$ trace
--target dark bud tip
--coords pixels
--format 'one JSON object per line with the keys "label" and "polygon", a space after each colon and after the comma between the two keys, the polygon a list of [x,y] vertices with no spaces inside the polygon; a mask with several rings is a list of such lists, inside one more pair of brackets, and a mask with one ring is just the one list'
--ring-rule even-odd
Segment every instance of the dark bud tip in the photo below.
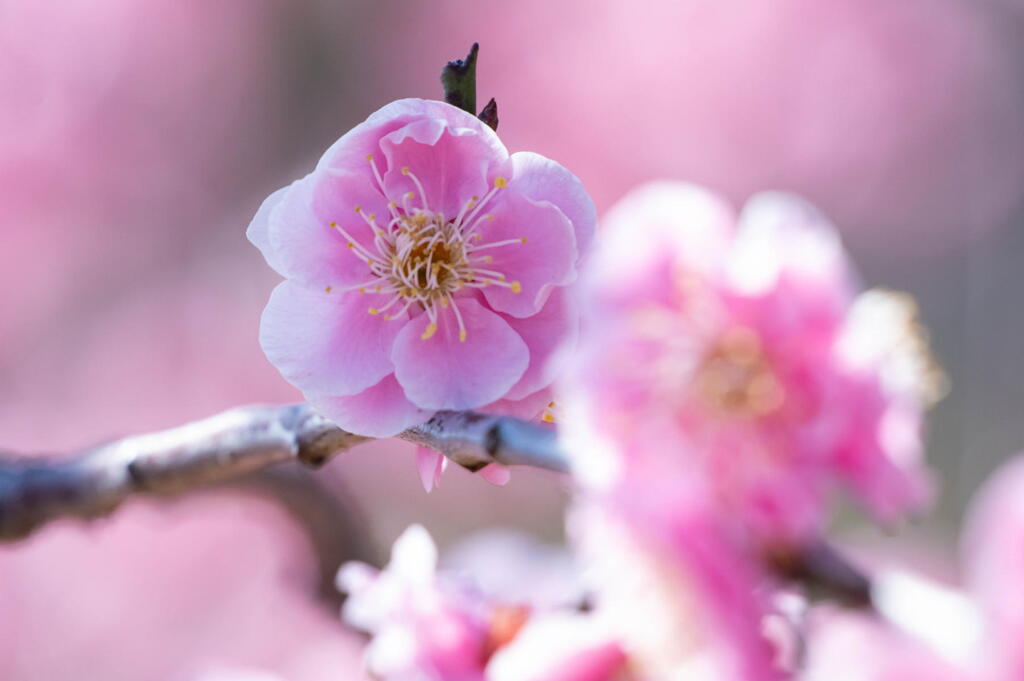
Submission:
{"label": "dark bud tip", "polygon": [[474,43],[465,59],[448,62],[442,70],[440,78],[444,93],[444,98],[447,103],[462,109],[472,114],[476,112],[476,65],[479,48],[479,43]]}
{"label": "dark bud tip", "polygon": [[492,97],[479,114],[478,118],[491,128],[496,131],[498,126],[499,121],[496,100]]}

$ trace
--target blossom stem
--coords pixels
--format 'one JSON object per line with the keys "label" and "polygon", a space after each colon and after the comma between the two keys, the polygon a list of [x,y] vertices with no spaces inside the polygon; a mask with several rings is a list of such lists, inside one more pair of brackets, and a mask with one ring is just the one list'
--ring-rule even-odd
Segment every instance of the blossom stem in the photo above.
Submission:
{"label": "blossom stem", "polygon": [[447,63],[443,68],[440,77],[445,101],[476,116],[476,65],[479,48],[479,43],[474,43],[465,59],[455,60]]}
{"label": "blossom stem", "polygon": [[[50,521],[68,516],[86,519],[107,515],[128,498],[141,494],[166,495],[179,494],[237,478],[293,459],[314,467],[369,439],[343,431],[305,404],[240,407],[203,420],[163,431],[125,438],[64,458],[0,456],[0,542],[23,538]],[[440,412],[425,424],[404,431],[397,437],[434,449],[474,472],[490,463],[531,466],[562,472],[568,468],[552,428],[510,418],[466,412]]]}
{"label": "blossom stem", "polygon": [[444,101],[476,116],[493,130],[497,131],[498,121],[497,103],[494,98],[490,99],[477,116],[476,109],[476,66],[479,49],[479,43],[474,43],[465,59],[450,61],[443,67],[440,78],[444,94]]}

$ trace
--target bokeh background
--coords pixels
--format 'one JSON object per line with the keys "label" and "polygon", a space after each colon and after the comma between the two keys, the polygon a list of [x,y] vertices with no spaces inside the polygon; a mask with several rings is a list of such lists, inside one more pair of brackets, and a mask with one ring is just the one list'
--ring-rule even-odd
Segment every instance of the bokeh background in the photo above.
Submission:
{"label": "bokeh background", "polygon": [[[939,509],[907,534],[937,561],[948,555],[969,494],[999,462],[1024,446],[1024,4],[1008,0],[559,0],[432,0],[0,0],[0,446],[24,452],[62,452],[128,433],[176,425],[239,404],[300,399],[263,358],[257,343],[257,319],[276,278],[243,234],[264,195],[304,173],[339,135],[388,101],[407,96],[437,98],[439,67],[480,41],[479,96],[499,100],[500,133],[511,150],[531,149],[557,159],[579,175],[603,210],[639,181],[669,176],[704,183],[738,202],[759,189],[797,190],[822,207],[838,224],[867,284],[910,291],[917,297],[937,355],[951,376],[952,392],[931,414],[929,456],[943,483]],[[359,678],[359,638],[339,626],[330,575],[344,558],[381,559],[401,528],[420,520],[446,545],[489,526],[512,526],[553,542],[563,535],[564,485],[551,475],[522,470],[502,489],[454,469],[429,497],[420,488],[407,445],[375,442],[336,460],[318,474],[287,470],[175,501],[134,501],[108,520],[57,523],[20,544],[0,547],[0,679],[15,681],[211,679],[242,670],[266,670],[293,681]]]}

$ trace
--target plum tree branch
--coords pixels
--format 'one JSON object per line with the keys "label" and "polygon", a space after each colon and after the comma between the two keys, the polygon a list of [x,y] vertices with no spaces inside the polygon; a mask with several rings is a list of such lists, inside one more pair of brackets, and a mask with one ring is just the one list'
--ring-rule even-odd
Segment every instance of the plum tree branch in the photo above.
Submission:
{"label": "plum tree branch", "polygon": [[[278,406],[251,406],[237,408],[200,421],[158,432],[124,438],[63,458],[0,456],[0,542],[23,538],[48,522],[63,517],[92,518],[107,514],[128,498],[138,494],[170,495],[234,479],[270,466],[294,460],[315,467],[327,462],[330,458],[370,439],[343,431],[305,404]],[[557,443],[555,431],[547,426],[472,412],[439,412],[425,424],[404,431],[397,437],[436,450],[472,471],[491,463],[530,466],[564,472],[568,464]]]}

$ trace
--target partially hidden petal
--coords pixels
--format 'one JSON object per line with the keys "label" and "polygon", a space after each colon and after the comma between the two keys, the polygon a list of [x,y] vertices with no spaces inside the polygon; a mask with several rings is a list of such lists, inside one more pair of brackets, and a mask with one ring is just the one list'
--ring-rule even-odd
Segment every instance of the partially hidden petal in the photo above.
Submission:
{"label": "partially hidden petal", "polygon": [[566,356],[575,346],[579,331],[579,311],[574,290],[570,287],[556,287],[541,310],[533,316],[522,318],[507,318],[508,322],[526,343],[530,352],[530,364],[520,379],[506,395],[507,400],[520,400],[550,385],[557,377]]}
{"label": "partially hidden petal", "polygon": [[439,486],[442,474],[447,467],[448,459],[441,453],[425,447],[417,447],[416,453],[417,463],[417,467],[421,482],[426,492],[431,492],[433,488]]}
{"label": "partially hidden petal", "polygon": [[497,464],[489,464],[478,470],[477,474],[488,482],[497,486],[505,486],[511,479],[511,472],[508,467]]}
{"label": "partially hidden petal", "polygon": [[483,136],[474,129],[450,127],[444,120],[427,118],[412,123],[389,134],[381,140],[381,147],[387,160],[387,170],[383,179],[389,197],[401,204],[405,195],[410,194],[409,205],[442,213],[449,219],[455,218],[466,203],[473,197],[482,196],[488,189],[487,178],[489,167],[507,160],[507,154],[496,154]]}
{"label": "partially hidden petal", "polygon": [[421,409],[408,400],[392,373],[375,385],[357,394],[348,396],[334,396],[307,394],[306,398],[313,407],[341,428],[349,432],[369,437],[381,438],[395,436],[410,427],[421,424],[430,418],[434,412]]}
{"label": "partially hidden petal", "polygon": [[509,184],[510,192],[519,193],[535,201],[546,201],[556,206],[572,223],[580,256],[588,251],[596,228],[597,218],[595,205],[579,179],[562,165],[534,152],[517,152],[511,156],[513,167],[512,178]]}
{"label": "partially hidden petal", "polygon": [[566,285],[576,278],[577,249],[572,225],[562,212],[552,204],[533,200],[516,194],[508,194],[492,210],[494,220],[484,220],[478,230],[480,240],[471,242],[471,257],[483,261],[479,267],[500,273],[505,277],[502,282],[489,285],[483,290],[489,304],[496,310],[515,317],[525,317],[535,314],[541,307],[553,287]]}
{"label": "partially hidden petal", "polygon": [[246,233],[248,240],[260,250],[267,262],[272,268],[281,273],[281,269],[276,263],[276,258],[270,244],[269,233],[269,220],[271,212],[282,200],[289,187],[287,186],[275,191],[264,200],[248,227]]}

